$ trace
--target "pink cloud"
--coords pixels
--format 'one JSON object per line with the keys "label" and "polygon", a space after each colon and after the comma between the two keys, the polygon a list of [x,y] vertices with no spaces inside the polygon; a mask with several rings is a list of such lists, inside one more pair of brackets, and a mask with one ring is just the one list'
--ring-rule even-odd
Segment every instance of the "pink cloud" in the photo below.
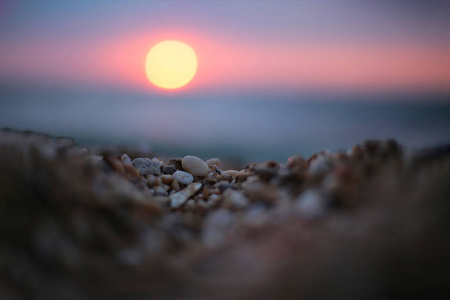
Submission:
{"label": "pink cloud", "polygon": [[190,44],[197,51],[199,62],[198,72],[194,80],[182,90],[199,90],[234,89],[297,91],[308,89],[317,90],[373,90],[386,89],[390,90],[403,89],[448,90],[450,86],[450,47],[417,44],[373,45],[358,43],[346,44],[342,43],[316,44],[296,42],[289,44],[264,44],[219,37],[204,33],[197,35],[174,30],[140,33],[111,40],[30,40],[0,46],[0,80],[10,79],[20,82],[39,82],[78,86],[107,87],[111,86],[142,91],[155,90],[147,81],[144,70],[144,62],[146,54],[153,44],[165,39],[178,39]]}

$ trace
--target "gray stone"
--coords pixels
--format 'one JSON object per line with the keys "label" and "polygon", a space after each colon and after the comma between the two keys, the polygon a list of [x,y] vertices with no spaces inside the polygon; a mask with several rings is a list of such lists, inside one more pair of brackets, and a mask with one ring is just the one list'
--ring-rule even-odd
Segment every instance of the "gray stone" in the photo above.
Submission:
{"label": "gray stone", "polygon": [[139,170],[141,175],[144,176],[149,175],[147,174],[159,175],[161,172],[159,163],[148,158],[137,158],[133,160],[132,164],[135,168]]}
{"label": "gray stone", "polygon": [[177,168],[173,165],[165,165],[163,168],[163,172],[164,174],[168,174],[171,175],[177,171]]}

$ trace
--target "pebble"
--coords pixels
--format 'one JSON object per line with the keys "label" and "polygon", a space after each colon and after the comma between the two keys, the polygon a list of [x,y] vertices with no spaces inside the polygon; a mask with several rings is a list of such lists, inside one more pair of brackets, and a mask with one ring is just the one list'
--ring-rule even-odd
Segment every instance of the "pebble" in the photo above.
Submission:
{"label": "pebble", "polygon": [[190,184],[193,182],[194,178],[192,175],[184,171],[176,171],[172,176],[174,180],[178,181],[179,183],[186,184]]}
{"label": "pebble", "polygon": [[165,174],[169,174],[171,175],[177,171],[177,168],[173,165],[164,165],[162,172]]}
{"label": "pebble", "polygon": [[132,166],[132,162],[130,158],[127,154],[123,154],[121,157],[121,160],[125,166],[126,165]]}
{"label": "pebble", "polygon": [[221,164],[221,163],[220,159],[216,158],[211,158],[206,161],[207,164],[210,168],[214,166],[214,165],[220,168]]}
{"label": "pebble", "polygon": [[171,185],[169,184],[171,184],[173,180],[173,176],[171,175],[166,175],[168,174],[160,176],[162,183],[167,184]]}
{"label": "pebble", "polygon": [[150,187],[159,186],[161,184],[161,180],[160,178],[155,176],[151,174],[147,175],[147,183]]}
{"label": "pebble", "polygon": [[250,172],[246,170],[242,170],[238,172],[235,177],[237,183],[240,183],[246,181],[248,177],[252,175],[251,172]]}
{"label": "pebble", "polygon": [[185,156],[182,160],[182,166],[184,170],[195,176],[206,176],[209,171],[209,169],[208,165],[204,161],[197,157],[188,155],[189,156]]}
{"label": "pebble", "polygon": [[176,159],[171,159],[168,164],[171,165],[172,165],[178,170],[182,170],[183,172],[182,162],[181,164],[182,159],[180,158]]}
{"label": "pebble", "polygon": [[148,158],[137,158],[132,161],[132,165],[136,168],[139,169],[142,176],[145,176],[149,174],[158,175],[161,173],[160,167],[159,163]]}
{"label": "pebble", "polygon": [[161,168],[164,164],[165,163],[161,160],[157,158],[153,158],[152,161],[157,162],[160,166]]}
{"label": "pebble", "polygon": [[170,196],[171,202],[171,207],[174,208],[178,208],[182,206],[187,200],[201,189],[202,185],[201,183],[197,182],[189,185],[189,186],[182,190]]}
{"label": "pebble", "polygon": [[230,182],[234,179],[234,177],[240,172],[236,170],[228,170],[226,171],[222,171],[221,174],[222,178]]}
{"label": "pebble", "polygon": [[175,181],[172,181],[171,186],[172,189],[176,192],[180,191],[181,189],[179,182],[177,180],[173,180]]}
{"label": "pebble", "polygon": [[154,188],[155,194],[161,196],[168,196],[168,192],[161,186],[158,186]]}

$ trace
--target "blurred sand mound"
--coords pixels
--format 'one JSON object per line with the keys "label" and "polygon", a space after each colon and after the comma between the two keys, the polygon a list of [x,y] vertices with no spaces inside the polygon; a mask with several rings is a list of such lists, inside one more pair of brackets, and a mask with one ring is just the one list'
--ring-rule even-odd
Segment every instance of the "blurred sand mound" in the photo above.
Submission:
{"label": "blurred sand mound", "polygon": [[269,162],[249,164],[244,170],[222,170],[220,159],[203,160],[193,157],[177,158],[165,161],[141,153],[113,156],[109,153],[93,153],[64,138],[54,138],[29,132],[2,130],[0,137],[0,299],[95,299],[228,298],[272,299],[327,298],[450,298],[450,152],[447,146],[419,151],[406,150],[393,141],[368,141],[347,151],[334,153],[323,152],[306,159],[296,154],[285,163]]}

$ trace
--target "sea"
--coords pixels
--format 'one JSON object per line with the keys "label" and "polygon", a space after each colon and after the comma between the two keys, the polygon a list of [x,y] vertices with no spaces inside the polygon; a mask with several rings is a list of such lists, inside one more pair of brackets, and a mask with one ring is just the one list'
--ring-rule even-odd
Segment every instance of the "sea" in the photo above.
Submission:
{"label": "sea", "polygon": [[137,147],[175,157],[191,154],[204,158],[216,157],[238,161],[244,164],[250,162],[272,160],[284,162],[293,154],[300,154],[306,157],[322,150],[344,150],[366,140],[393,138],[405,147],[418,149],[450,143],[450,97],[439,95],[421,95],[412,97],[405,95],[334,96],[300,95],[281,96],[273,95],[202,95],[178,96],[150,95],[104,92],[84,92],[26,89],[2,89],[0,95],[0,128],[9,128],[17,130],[28,130],[53,135],[73,138],[78,145],[91,147],[114,146]]}

